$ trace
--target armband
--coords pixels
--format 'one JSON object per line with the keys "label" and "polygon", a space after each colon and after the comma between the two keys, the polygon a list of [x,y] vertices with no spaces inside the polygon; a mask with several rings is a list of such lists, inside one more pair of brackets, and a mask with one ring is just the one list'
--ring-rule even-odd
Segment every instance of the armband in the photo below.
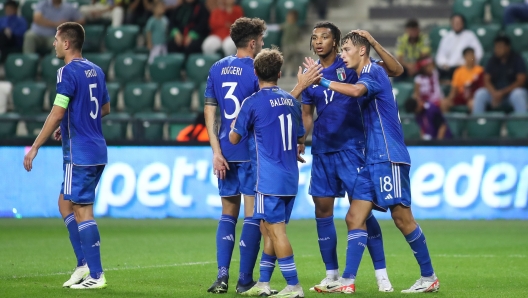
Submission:
{"label": "armband", "polygon": [[56,96],[53,104],[57,106],[61,107],[65,109],[67,108],[70,100],[68,97],[61,94],[56,94]]}

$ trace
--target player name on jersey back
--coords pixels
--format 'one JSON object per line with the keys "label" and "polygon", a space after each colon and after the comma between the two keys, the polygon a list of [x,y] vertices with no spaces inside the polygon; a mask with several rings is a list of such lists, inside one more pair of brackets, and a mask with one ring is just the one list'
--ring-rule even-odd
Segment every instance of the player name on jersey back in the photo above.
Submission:
{"label": "player name on jersey back", "polygon": [[283,106],[286,105],[290,106],[294,106],[293,100],[290,98],[278,98],[276,99],[271,99],[269,100],[271,105],[271,107]]}
{"label": "player name on jersey back", "polygon": [[221,73],[221,75],[237,75],[241,76],[242,74],[243,68],[239,67],[231,66],[227,67],[222,68]]}

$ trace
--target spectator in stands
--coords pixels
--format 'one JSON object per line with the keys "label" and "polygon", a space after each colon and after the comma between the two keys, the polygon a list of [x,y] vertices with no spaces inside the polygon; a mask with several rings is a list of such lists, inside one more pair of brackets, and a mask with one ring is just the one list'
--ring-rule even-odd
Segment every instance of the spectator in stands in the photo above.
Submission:
{"label": "spectator in stands", "polygon": [[441,78],[451,79],[456,68],[464,64],[464,60],[462,54],[463,50],[468,47],[473,47],[476,58],[479,62],[483,55],[483,49],[481,44],[477,37],[471,30],[465,29],[465,20],[463,16],[459,14],[454,14],[451,18],[451,25],[452,29],[442,37],[436,56],[436,64],[439,68]]}
{"label": "spectator in stands", "polygon": [[328,7],[328,1],[326,0],[316,0],[315,3],[317,11],[317,14],[319,18],[319,20],[325,20],[327,15]]}
{"label": "spectator in stands", "polygon": [[528,22],[528,0],[525,0],[525,3],[511,3],[505,8],[503,18],[503,22],[505,27],[516,22]]}
{"label": "spectator in stands", "polygon": [[121,3],[126,7],[126,13],[125,22],[128,24],[134,24],[143,27],[146,23],[148,19],[152,14],[152,11],[148,9],[153,6],[154,0],[117,0]]}
{"label": "spectator in stands", "polygon": [[232,55],[236,53],[236,47],[230,36],[230,26],[239,18],[243,16],[243,11],[241,6],[235,4],[235,0],[219,0],[219,6],[213,10],[209,18],[209,25],[212,33],[206,38],[202,44],[202,52],[206,54],[214,54],[220,49],[222,49],[225,55]]}
{"label": "spectator in stands", "polygon": [[163,0],[164,5],[165,3],[166,16],[168,16],[180,5],[182,1],[180,0]]}
{"label": "spectator in stands", "polygon": [[416,63],[419,58],[430,55],[431,50],[428,36],[420,31],[419,22],[415,19],[409,19],[405,25],[405,33],[397,39],[396,50],[396,55],[398,60],[404,68],[404,74],[394,79],[400,80],[414,77],[416,75],[417,71]]}
{"label": "spectator in stands", "polygon": [[202,43],[209,32],[209,28],[208,24],[209,18],[209,12],[199,0],[184,0],[184,2],[173,12],[169,18],[170,22],[170,36],[168,44],[168,52],[181,52],[188,54],[201,52],[201,47]]}
{"label": "spectator in stands", "polygon": [[111,25],[115,27],[122,25],[125,17],[124,10],[122,6],[118,5],[112,0],[93,0],[92,4],[88,5],[84,5],[80,6],[79,10],[85,19],[89,21],[107,20],[111,20]]}
{"label": "spectator in stands", "polygon": [[484,86],[483,76],[484,78],[484,68],[477,64],[473,48],[467,47],[463,52],[465,63],[466,64],[456,69],[453,76],[450,92],[446,99],[442,101],[442,110],[447,113],[453,106],[462,106],[467,107],[470,112],[473,107],[473,100],[475,91]]}
{"label": "spectator in stands", "polygon": [[407,113],[415,114],[416,120],[420,128],[421,139],[427,140],[438,139],[436,140],[448,139],[452,137],[452,135],[439,107],[433,104],[419,100],[409,99],[405,103],[405,109]]}
{"label": "spectator in stands", "polygon": [[84,20],[81,14],[72,4],[58,0],[42,0],[35,6],[33,17],[33,22],[30,29],[24,34],[23,49],[23,53],[34,53],[42,51],[50,51],[53,49],[54,37],[59,25],[65,22],[72,21],[83,24]]}
{"label": "spectator in stands", "polygon": [[17,15],[18,6],[18,2],[10,0],[4,4],[4,16],[0,18],[0,63],[5,61],[7,54],[8,50],[12,49],[16,49],[18,50],[22,49],[23,37],[27,29],[27,23],[25,19]]}
{"label": "spectator in stands", "polygon": [[434,65],[433,59],[429,56],[426,56],[419,59],[417,63],[418,74],[415,76],[414,81],[415,86],[413,95],[414,99],[418,100],[422,102],[427,102],[439,106],[443,97],[442,91],[439,80],[439,74],[437,70]]}
{"label": "spectator in stands", "polygon": [[297,76],[297,70],[300,55],[299,48],[299,41],[301,34],[301,29],[297,23],[298,19],[298,12],[295,10],[289,10],[286,18],[286,22],[281,25],[282,34],[281,41],[281,50],[283,54],[284,60],[283,70],[282,74],[286,76],[292,75],[293,76]]}
{"label": "spectator in stands", "polygon": [[167,35],[169,22],[167,17],[165,15],[165,6],[163,2],[159,1],[155,3],[153,11],[154,15],[150,17],[147,23],[145,28],[147,43],[147,45],[150,51],[149,59],[149,63],[153,62],[155,57],[167,54],[167,41],[166,37]]}
{"label": "spectator in stands", "polygon": [[484,76],[484,87],[477,90],[474,97],[473,114],[483,114],[488,106],[493,110],[507,110],[512,107],[515,113],[527,113],[527,98],[528,94],[525,87],[526,79],[526,66],[521,56],[511,50],[511,40],[506,36],[498,36],[494,42],[494,54],[487,63]]}

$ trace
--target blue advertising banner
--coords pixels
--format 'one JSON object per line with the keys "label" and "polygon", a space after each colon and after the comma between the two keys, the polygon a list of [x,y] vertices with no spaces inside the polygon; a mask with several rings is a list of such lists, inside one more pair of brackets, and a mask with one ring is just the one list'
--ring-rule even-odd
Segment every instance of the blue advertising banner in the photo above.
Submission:
{"label": "blue advertising banner", "polygon": [[[411,175],[413,213],[417,219],[528,219],[528,147],[409,147],[412,160]],[[212,170],[212,153],[209,147],[109,147],[109,160],[97,189],[95,209],[95,215],[122,218],[160,218],[169,217],[192,218],[219,218],[221,210],[221,204],[217,189],[217,181]],[[25,172],[22,163],[26,147],[0,147],[0,217],[59,217],[57,200],[63,178],[61,147],[45,147],[40,149],[31,172]],[[312,200],[308,193],[311,167],[311,156],[308,148],[306,156],[307,164],[300,164],[299,192],[292,215],[292,219],[314,218],[314,208]],[[336,200],[335,212],[336,218],[344,218],[349,204],[346,198]],[[385,213],[375,213],[381,219],[391,218]]]}

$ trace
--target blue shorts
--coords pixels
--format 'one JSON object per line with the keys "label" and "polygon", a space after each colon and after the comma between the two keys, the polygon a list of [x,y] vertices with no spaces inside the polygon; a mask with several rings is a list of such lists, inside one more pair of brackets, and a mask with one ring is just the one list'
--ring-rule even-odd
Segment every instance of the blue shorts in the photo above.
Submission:
{"label": "blue shorts", "polygon": [[68,200],[78,204],[94,204],[95,200],[95,190],[104,169],[106,165],[86,166],[76,166],[70,163],[66,164],[63,164],[64,176],[64,180],[61,187],[61,193],[64,197],[64,200]]}
{"label": "blue shorts", "polygon": [[267,222],[272,224],[285,222],[286,224],[289,222],[293,207],[294,206],[295,196],[275,196],[265,195],[260,193],[256,193],[255,198],[254,212],[253,219],[263,220]]}
{"label": "blue shorts", "polygon": [[365,158],[363,153],[363,149],[350,149],[336,152],[314,154],[313,157],[309,194],[318,197],[345,197],[345,191],[351,194],[353,190],[358,174],[359,169],[365,164]]}
{"label": "blue shorts", "polygon": [[253,196],[256,182],[255,176],[251,166],[251,162],[228,162],[230,170],[226,170],[226,177],[223,179],[218,179],[219,195],[222,197],[227,197],[240,195],[240,194]]}
{"label": "blue shorts", "polygon": [[370,164],[365,166],[359,173],[354,190],[352,198],[360,200],[371,201],[374,205],[374,209],[385,212],[392,206],[400,204],[406,207],[411,207],[411,197],[409,173],[411,165],[399,163],[383,162],[384,163]]}

